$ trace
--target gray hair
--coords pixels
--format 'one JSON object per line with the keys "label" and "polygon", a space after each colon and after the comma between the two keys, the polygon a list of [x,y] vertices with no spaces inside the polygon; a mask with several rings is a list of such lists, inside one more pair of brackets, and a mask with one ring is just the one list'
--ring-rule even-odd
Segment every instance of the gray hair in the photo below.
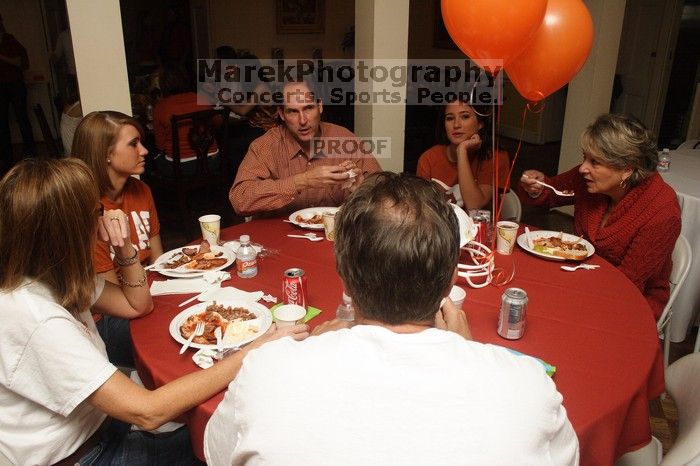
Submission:
{"label": "gray hair", "polygon": [[626,181],[626,185],[631,189],[655,172],[658,161],[658,153],[655,139],[649,130],[636,118],[627,116],[611,114],[603,114],[587,127],[581,137],[580,142],[581,149],[585,152],[592,152],[600,156],[606,164],[616,169],[632,168],[633,172]]}

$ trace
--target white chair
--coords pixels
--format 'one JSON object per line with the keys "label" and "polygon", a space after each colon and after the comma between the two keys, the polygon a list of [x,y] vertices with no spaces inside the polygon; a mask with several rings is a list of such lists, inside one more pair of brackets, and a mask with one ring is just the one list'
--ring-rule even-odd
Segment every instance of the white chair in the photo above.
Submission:
{"label": "white chair", "polygon": [[677,148],[678,149],[700,149],[700,139],[695,139],[693,140],[687,140],[680,144]]}
{"label": "white chair", "polygon": [[696,466],[700,465],[700,353],[693,353],[678,360],[668,367],[666,374],[666,385],[667,391],[673,399],[677,407],[679,420],[678,438],[661,463],[662,466],[685,465]]}
{"label": "white chair", "polygon": [[516,222],[520,222],[522,213],[522,208],[521,203],[516,193],[512,189],[503,195],[503,203],[501,212],[500,219],[507,220],[512,220]]}
{"label": "white chair", "polygon": [[693,353],[683,357],[669,366],[666,371],[666,390],[676,404],[679,420],[678,435],[672,447],[662,459],[662,445],[654,436],[650,443],[638,450],[625,454],[616,462],[614,466],[676,466],[680,465],[691,466],[700,466],[700,353]]}
{"label": "white chair", "polygon": [[659,465],[662,459],[663,447],[660,441],[656,437],[652,436],[650,443],[640,449],[624,454],[621,458],[616,461],[614,466],[655,466]]}
{"label": "white chair", "polygon": [[668,301],[662,313],[657,322],[657,331],[660,337],[664,335],[664,367],[668,366],[670,343],[670,322],[673,317],[673,304],[687,276],[692,260],[692,252],[689,244],[687,240],[683,235],[679,235],[672,254],[673,267],[669,280],[671,289],[671,293]]}

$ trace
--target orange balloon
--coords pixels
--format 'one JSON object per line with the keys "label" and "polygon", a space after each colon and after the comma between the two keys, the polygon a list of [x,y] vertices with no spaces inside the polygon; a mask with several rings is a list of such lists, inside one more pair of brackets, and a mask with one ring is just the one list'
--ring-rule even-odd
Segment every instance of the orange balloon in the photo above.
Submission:
{"label": "orange balloon", "polygon": [[488,71],[492,71],[488,59],[502,60],[506,63],[523,51],[541,23],[546,10],[547,0],[441,0],[441,7],[443,19],[448,32],[455,43],[466,55]]}
{"label": "orange balloon", "polygon": [[588,9],[581,0],[549,0],[544,20],[532,39],[523,52],[505,65],[505,69],[510,79],[520,94],[529,101],[539,101],[561,88],[577,74],[584,64],[591,50],[594,31],[593,23]]}

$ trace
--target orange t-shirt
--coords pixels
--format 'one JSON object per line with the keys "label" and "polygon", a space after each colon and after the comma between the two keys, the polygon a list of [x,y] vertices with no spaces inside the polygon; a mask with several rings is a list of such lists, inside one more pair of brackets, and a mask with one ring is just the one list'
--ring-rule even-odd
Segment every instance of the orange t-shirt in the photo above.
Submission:
{"label": "orange t-shirt", "polygon": [[[139,261],[144,262],[151,256],[150,239],[160,233],[159,221],[151,191],[145,183],[130,176],[124,188],[121,203],[116,203],[105,197],[100,198],[105,209],[120,209],[129,217],[130,235],[131,242],[138,253]],[[118,268],[113,261],[114,255],[110,245],[103,241],[98,239],[93,254],[93,263],[96,274],[103,273]]]}
{"label": "orange t-shirt", "polygon": [[[447,156],[447,146],[443,145],[435,145],[422,154],[419,159],[416,173],[418,177],[424,178],[429,180],[433,178],[439,180],[449,187],[452,187],[458,184],[458,177],[457,164],[450,161]],[[496,158],[498,165],[498,187],[503,189],[506,185],[508,180],[508,174],[510,167],[509,157],[507,151],[499,151],[496,156],[485,160],[470,160],[471,171],[478,184],[489,185],[493,185],[493,174]]]}

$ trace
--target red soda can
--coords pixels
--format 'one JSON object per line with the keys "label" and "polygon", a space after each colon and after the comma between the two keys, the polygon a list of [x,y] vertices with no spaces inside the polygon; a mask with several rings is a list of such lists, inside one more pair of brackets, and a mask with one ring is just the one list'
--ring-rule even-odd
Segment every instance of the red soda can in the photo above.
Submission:
{"label": "red soda can", "polygon": [[282,288],[283,294],[283,300],[285,304],[296,304],[306,308],[307,306],[307,278],[302,268],[292,268],[285,271],[283,275],[283,284]]}
{"label": "red soda can", "polygon": [[489,221],[487,217],[481,214],[478,214],[473,217],[473,221],[477,229],[474,241],[482,244],[486,245],[490,244],[490,238],[488,238],[488,231]]}

